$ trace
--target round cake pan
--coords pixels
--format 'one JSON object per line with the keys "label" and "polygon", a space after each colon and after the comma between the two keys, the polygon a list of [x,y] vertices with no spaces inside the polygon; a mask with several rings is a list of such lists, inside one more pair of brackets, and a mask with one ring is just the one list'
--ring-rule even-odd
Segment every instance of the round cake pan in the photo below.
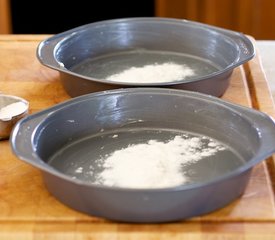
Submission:
{"label": "round cake pan", "polygon": [[[69,95],[73,97],[97,91],[125,87],[168,87],[196,91],[220,97],[227,89],[233,69],[253,58],[255,54],[253,43],[244,34],[200,23],[184,20],[152,17],[150,18],[130,18],[102,21],[84,25],[53,36],[41,42],[37,49],[37,56],[41,64],[59,71],[62,84]],[[137,81],[129,82],[110,81],[109,76],[113,74],[117,74],[131,68],[141,68],[145,66],[172,62],[182,66],[186,65],[194,70],[194,75],[184,79],[170,80],[166,82],[158,82],[158,77],[151,82],[142,83]]]}
{"label": "round cake pan", "polygon": [[[247,185],[252,168],[273,153],[275,149],[275,126],[273,120],[264,113],[248,108],[230,103],[216,97],[190,91],[152,88],[128,88],[119,90],[112,90],[84,95],[74,98],[50,108],[26,117],[17,123],[12,133],[11,144],[14,153],[22,160],[41,170],[47,189],[60,201],[76,210],[92,215],[118,221],[135,222],[166,222],[180,220],[208,213],[225,206],[242,195]],[[94,167],[89,169],[89,173],[96,174],[103,170],[96,165],[97,157],[107,155],[107,148],[114,150],[119,149],[122,143],[131,144],[135,142],[144,142],[152,139],[162,141],[168,136],[178,134],[187,133],[212,138],[222,143],[228,148],[229,152],[219,157],[204,159],[182,171],[182,174],[188,173],[193,180],[189,182],[175,186],[159,188],[139,188],[112,186],[89,181],[89,176],[87,170],[89,165]]]}

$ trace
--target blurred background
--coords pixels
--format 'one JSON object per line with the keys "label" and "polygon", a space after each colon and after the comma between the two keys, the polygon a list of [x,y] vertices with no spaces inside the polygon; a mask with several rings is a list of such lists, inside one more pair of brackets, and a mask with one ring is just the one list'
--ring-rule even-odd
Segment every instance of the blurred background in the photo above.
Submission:
{"label": "blurred background", "polygon": [[252,36],[258,40],[266,40],[275,39],[275,13],[274,15],[275,4],[275,0],[141,0],[133,1],[127,0],[105,1],[94,1],[80,0],[76,1],[54,0],[40,1],[30,0],[26,1],[14,0],[0,0],[0,34],[55,34],[85,24],[97,21],[116,18],[153,16],[178,18],[192,20],[209,24],[241,32]]}

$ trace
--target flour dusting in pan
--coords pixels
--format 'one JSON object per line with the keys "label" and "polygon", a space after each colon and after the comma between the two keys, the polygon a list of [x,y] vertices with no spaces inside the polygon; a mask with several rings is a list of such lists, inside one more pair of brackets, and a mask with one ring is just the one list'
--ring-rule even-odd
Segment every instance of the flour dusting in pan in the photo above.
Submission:
{"label": "flour dusting in pan", "polygon": [[151,140],[145,143],[134,144],[120,150],[116,150],[104,159],[102,159],[103,163],[103,170],[97,177],[97,183],[109,186],[114,186],[134,188],[159,188],[176,186],[184,183],[188,180],[182,171],[182,167],[191,163],[195,163],[204,158],[213,155],[218,152],[225,150],[225,147],[216,141],[207,137],[191,137],[187,135],[177,136],[166,142]]}
{"label": "flour dusting in pan", "polygon": [[110,131],[100,130],[98,134],[83,138],[70,142],[53,154],[49,159],[48,164],[57,170],[78,180],[88,183],[106,186],[113,186],[129,188],[161,188],[179,186],[205,182],[215,179],[231,172],[245,164],[245,159],[236,151],[230,146],[208,136],[182,131],[175,131],[168,129],[126,128],[118,131]]}
{"label": "flour dusting in pan", "polygon": [[193,76],[196,73],[191,68],[185,65],[182,65],[171,62],[159,64],[156,63],[154,64],[149,64],[142,67],[131,67],[119,73],[117,73],[107,77],[108,80],[119,82],[138,83],[146,83],[163,82],[167,82],[183,80],[187,77]]}

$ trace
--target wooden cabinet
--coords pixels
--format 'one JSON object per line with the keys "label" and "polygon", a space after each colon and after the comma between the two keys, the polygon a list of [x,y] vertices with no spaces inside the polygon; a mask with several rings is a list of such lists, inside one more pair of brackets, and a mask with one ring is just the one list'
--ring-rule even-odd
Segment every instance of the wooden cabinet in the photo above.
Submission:
{"label": "wooden cabinet", "polygon": [[8,0],[0,0],[0,34],[7,34],[11,33],[11,24],[10,7],[10,1]]}
{"label": "wooden cabinet", "polygon": [[163,17],[169,17],[187,19],[201,22],[245,33],[251,35],[257,39],[275,39],[275,0],[155,0],[155,4],[156,16]]}
{"label": "wooden cabinet", "polygon": [[[155,16],[187,19],[201,22],[249,34],[258,40],[263,39],[275,39],[275,0],[155,0]],[[3,33],[7,34],[12,32],[12,28],[10,0],[0,0],[0,34]],[[153,2],[147,0],[146,5],[143,0],[143,8],[153,6]],[[101,14],[101,19],[103,14],[107,19],[106,12]],[[83,14],[88,16],[88,13]]]}
{"label": "wooden cabinet", "polygon": [[48,0],[40,4],[40,1],[34,0],[23,1],[17,0],[0,0],[0,33],[29,34],[54,34],[68,30],[78,26],[97,21],[109,19],[130,17],[149,16],[154,16],[154,12],[155,0],[144,0],[132,1],[124,0],[108,1],[106,0],[90,1],[81,0],[76,3],[68,4],[69,2],[65,0]]}

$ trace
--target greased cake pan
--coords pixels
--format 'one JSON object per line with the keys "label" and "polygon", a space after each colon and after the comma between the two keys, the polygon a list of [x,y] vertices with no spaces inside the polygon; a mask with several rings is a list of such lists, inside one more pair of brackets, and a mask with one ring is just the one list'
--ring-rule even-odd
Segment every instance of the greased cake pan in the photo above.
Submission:
{"label": "greased cake pan", "polygon": [[[177,19],[150,17],[148,18],[129,18],[101,21],[81,26],[53,36],[41,42],[37,49],[37,57],[42,64],[56,70],[60,73],[61,82],[69,95],[73,97],[97,91],[119,88],[132,87],[165,87],[189,90],[220,96],[224,93],[228,86],[233,69],[253,58],[255,54],[253,43],[244,34],[196,22]],[[121,77],[112,77],[117,75]]]}
{"label": "greased cake pan", "polygon": [[[208,213],[223,207],[242,195],[247,185],[252,168],[275,151],[275,132],[274,121],[264,113],[245,107],[230,103],[216,97],[190,91],[155,88],[127,88],[93,93],[74,98],[50,108],[26,117],[15,126],[10,139],[13,152],[21,160],[41,170],[47,188],[59,201],[72,208],[90,215],[123,222],[166,222],[177,221]],[[123,161],[128,161],[125,166]],[[135,180],[140,179],[140,184]]]}

